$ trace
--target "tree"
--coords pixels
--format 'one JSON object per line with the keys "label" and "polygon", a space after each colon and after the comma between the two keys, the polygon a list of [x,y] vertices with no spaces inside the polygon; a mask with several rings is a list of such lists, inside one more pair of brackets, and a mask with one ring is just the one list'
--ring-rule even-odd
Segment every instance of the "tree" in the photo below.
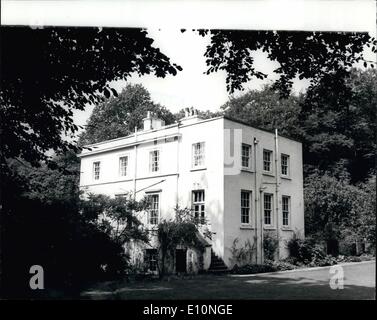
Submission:
{"label": "tree", "polygon": [[86,126],[86,129],[80,137],[80,145],[90,144],[120,137],[128,135],[134,132],[135,127],[142,128],[142,119],[146,117],[147,111],[154,112],[168,124],[173,123],[175,119],[172,113],[164,107],[152,102],[149,92],[143,86],[139,84],[134,85],[128,84],[117,97],[110,98],[100,104],[96,105]]}
{"label": "tree", "polygon": [[[8,160],[9,168],[17,175],[22,178],[25,183],[25,188],[23,189],[22,196],[29,199],[34,199],[46,204],[59,203],[64,204],[67,209],[78,210],[80,199],[79,181],[80,169],[80,160],[73,151],[68,151],[63,154],[54,156],[52,159],[58,166],[54,169],[50,168],[45,164],[41,164],[40,167],[34,167],[25,161],[12,159]],[[7,190],[3,194],[8,195]]]}
{"label": "tree", "polygon": [[87,104],[98,104],[105,97],[109,98],[111,94],[116,95],[116,90],[109,88],[109,81],[125,79],[133,73],[141,75],[152,73],[158,77],[163,77],[167,74],[176,74],[181,67],[171,63],[168,57],[161,53],[159,49],[152,46],[153,40],[147,37],[147,31],[139,29],[86,28],[46,28],[34,30],[28,27],[2,27],[0,38],[2,44],[0,129],[1,143],[1,165],[5,166],[5,159],[19,157],[34,165],[38,165],[41,160],[50,160],[49,155],[45,153],[51,149],[57,152],[70,150],[77,151],[76,143],[64,139],[62,134],[73,134],[79,129],[72,120],[73,109],[83,110]]}
{"label": "tree", "polygon": [[264,86],[263,90],[251,90],[238,97],[231,97],[229,101],[224,104],[221,108],[224,112],[224,115],[247,123],[253,126],[273,131],[275,128],[279,128],[279,134],[286,135],[293,138],[301,139],[303,135],[299,118],[301,110],[300,102],[303,100],[303,96],[297,96],[291,95],[287,98],[281,99],[278,92],[269,86]]}
{"label": "tree", "polygon": [[333,176],[328,172],[323,173],[317,171],[305,179],[304,193],[305,211],[305,228],[307,235],[315,237],[324,240],[329,240],[334,239],[341,240],[350,235],[355,241],[366,238],[371,242],[375,242],[375,218],[376,210],[374,205],[375,203],[375,177],[370,179],[367,184],[363,184],[358,186],[351,185],[347,177],[342,177],[338,178]]}
{"label": "tree", "polygon": [[[2,297],[15,298],[37,297],[42,295],[47,298],[52,290],[75,294],[90,282],[111,279],[121,274],[126,266],[127,260],[122,246],[112,240],[108,234],[95,223],[96,219],[95,215],[90,216],[84,214],[73,204],[50,198],[41,200],[28,184],[24,177],[18,175],[6,181],[9,196],[4,197],[2,221],[5,227],[2,231],[2,244],[1,248],[2,262]],[[46,290],[39,291],[31,290],[28,284],[30,276],[28,271],[32,265],[41,265],[45,271]]]}
{"label": "tree", "polygon": [[81,205],[83,215],[89,217],[95,218],[99,228],[107,233],[113,241],[123,247],[131,241],[148,243],[148,232],[143,227],[136,215],[137,213],[144,212],[148,206],[147,200],[137,201],[128,196],[112,198],[102,195],[89,194],[86,200],[83,201]]}
{"label": "tree", "polygon": [[[339,78],[343,78],[348,75],[351,68],[355,63],[364,61],[366,67],[367,63],[374,67],[373,63],[364,59],[363,51],[365,45],[371,48],[372,52],[376,53],[377,40],[364,33],[317,32],[269,31],[216,30],[197,30],[201,36],[210,35],[210,42],[205,53],[206,61],[208,67],[207,74],[223,70],[227,73],[226,82],[228,91],[232,93],[236,90],[242,90],[242,84],[254,78],[264,79],[268,76],[255,68],[254,63],[253,53],[259,50],[265,52],[270,60],[278,62],[279,66],[273,71],[280,77],[273,83],[273,89],[278,89],[282,96],[287,97],[291,90],[293,81],[297,75],[301,79],[310,79],[309,91],[321,82],[326,81],[327,76]],[[332,87],[336,92],[336,86]]]}
{"label": "tree", "polygon": [[377,71],[373,69],[364,70],[352,69],[349,77],[344,81],[338,82],[337,91],[333,91],[331,86],[321,85],[306,94],[306,98],[302,106],[302,111],[300,115],[300,120],[303,129],[304,161],[307,165],[322,169],[329,169],[343,162],[345,170],[351,174],[351,183],[365,180],[369,174],[375,170],[375,155],[377,151],[375,138],[377,134],[376,117],[375,107],[377,103]]}

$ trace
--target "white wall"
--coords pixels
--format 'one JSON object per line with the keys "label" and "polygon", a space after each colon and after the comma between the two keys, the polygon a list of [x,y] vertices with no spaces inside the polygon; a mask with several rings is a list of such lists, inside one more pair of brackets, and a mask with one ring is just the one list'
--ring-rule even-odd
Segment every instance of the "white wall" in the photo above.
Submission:
{"label": "white wall", "polygon": [[[277,233],[277,219],[275,215],[276,202],[275,193],[275,169],[274,159],[275,145],[274,134],[225,119],[224,126],[225,129],[242,129],[242,143],[246,143],[252,146],[252,165],[250,171],[241,171],[237,174],[233,175],[225,175],[225,182],[224,186],[225,200],[224,214],[225,220],[224,226],[225,240],[225,248],[224,261],[228,266],[232,266],[232,259],[231,248],[235,238],[239,239],[238,247],[243,246],[247,240],[254,244],[254,237],[257,231],[258,242],[256,243],[258,254],[260,257],[261,245],[260,241],[261,237],[260,222],[263,217],[260,199],[261,195],[263,200],[263,193],[260,193],[260,186],[265,188],[263,192],[273,194],[273,220],[272,227],[264,226],[263,232],[269,231]],[[280,173],[280,152],[290,156],[290,166],[291,170],[289,179],[280,179],[281,184],[279,190],[279,218],[280,258],[287,257],[287,252],[285,242],[293,235],[294,229],[303,233],[304,227],[303,187],[302,166],[302,148],[301,143],[281,137],[279,137],[279,175]],[[251,222],[250,226],[245,226],[241,225],[241,205],[240,201],[242,189],[252,191],[251,218]],[[291,219],[289,228],[282,228],[282,219],[281,196],[286,195],[291,197]],[[273,170],[272,175],[263,174],[263,149],[273,150],[272,165]],[[255,173],[254,144],[254,137],[259,141],[256,147],[257,158],[256,167],[257,174]],[[236,147],[241,149],[241,142],[236,142]],[[257,218],[257,228],[255,228],[255,218]],[[255,179],[257,179],[257,188],[255,188]]]}

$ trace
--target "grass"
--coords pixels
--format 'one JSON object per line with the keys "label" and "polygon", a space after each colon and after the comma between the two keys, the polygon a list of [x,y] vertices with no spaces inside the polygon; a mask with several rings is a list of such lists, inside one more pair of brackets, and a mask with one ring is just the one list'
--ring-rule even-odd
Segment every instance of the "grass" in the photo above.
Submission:
{"label": "grass", "polygon": [[357,264],[345,267],[345,276],[347,281],[344,290],[332,290],[329,285],[329,273],[327,269],[312,271],[302,271],[298,270],[291,274],[257,275],[253,277],[233,277],[226,275],[199,275],[187,278],[172,277],[164,280],[152,280],[141,282],[128,283],[123,281],[103,283],[93,287],[82,293],[82,299],[139,300],[173,300],[196,299],[200,300],[217,299],[235,300],[254,299],[373,299],[375,295],[375,283],[374,274],[375,262],[364,264]]}

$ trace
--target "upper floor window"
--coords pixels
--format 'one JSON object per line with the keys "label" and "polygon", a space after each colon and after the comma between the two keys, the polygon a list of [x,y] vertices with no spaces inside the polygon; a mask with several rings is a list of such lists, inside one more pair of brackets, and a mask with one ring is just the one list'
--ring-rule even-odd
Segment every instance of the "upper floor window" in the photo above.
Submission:
{"label": "upper floor window", "polygon": [[205,222],[205,191],[203,190],[196,190],[192,192],[193,202],[192,200],[194,214],[195,218],[201,223],[204,224]]}
{"label": "upper floor window", "polygon": [[272,194],[264,194],[264,224],[267,225],[272,225]]}
{"label": "upper floor window", "polygon": [[148,223],[154,225],[158,224],[159,216],[159,195],[157,194],[151,194],[153,195],[149,195],[149,202],[150,206],[148,219]]}
{"label": "upper floor window", "polygon": [[120,176],[125,176],[127,175],[128,161],[128,156],[124,156],[119,158],[119,166]]}
{"label": "upper floor window", "polygon": [[160,158],[159,150],[154,150],[150,152],[150,170],[151,172],[155,172],[159,171],[159,156]]}
{"label": "upper floor window", "polygon": [[288,196],[282,196],[282,210],[283,226],[289,226],[290,206],[290,197]]}
{"label": "upper floor window", "polygon": [[250,207],[251,201],[251,191],[241,191],[241,223],[244,224],[250,224],[250,213],[251,205]]}
{"label": "upper floor window", "polygon": [[100,176],[100,161],[95,161],[97,162],[93,162],[93,176],[94,180],[99,180]]}
{"label": "upper floor window", "polygon": [[272,163],[271,165],[272,157],[272,151],[268,150],[263,150],[263,170],[267,172],[272,172]]}
{"label": "upper floor window", "polygon": [[242,144],[241,157],[241,164],[243,168],[245,168],[250,169],[251,165],[251,146],[247,144]]}
{"label": "upper floor window", "polygon": [[197,143],[193,144],[193,163],[193,167],[199,167],[204,166],[205,160],[205,143],[203,142],[199,142],[201,143]]}
{"label": "upper floor window", "polygon": [[281,154],[281,174],[285,176],[289,176],[289,155]]}

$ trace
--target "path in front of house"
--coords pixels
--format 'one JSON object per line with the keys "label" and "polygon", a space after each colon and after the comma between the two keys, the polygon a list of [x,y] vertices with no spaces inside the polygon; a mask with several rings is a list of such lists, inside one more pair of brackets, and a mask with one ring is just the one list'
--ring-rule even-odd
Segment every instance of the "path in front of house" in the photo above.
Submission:
{"label": "path in front of house", "polygon": [[[115,284],[105,287],[98,286],[83,293],[81,298],[88,299],[99,299],[152,300],[211,299],[225,299],[229,300],[236,299],[276,299],[280,300],[293,299],[318,299],[322,300],[341,299],[375,299],[375,261],[341,264],[344,275],[344,284],[343,289],[330,289],[330,279],[339,272],[337,267],[336,273],[330,273],[330,267],[315,268],[285,272],[251,275],[200,275],[184,279],[176,279],[129,284]],[[340,283],[337,281],[332,281],[335,285]]]}

